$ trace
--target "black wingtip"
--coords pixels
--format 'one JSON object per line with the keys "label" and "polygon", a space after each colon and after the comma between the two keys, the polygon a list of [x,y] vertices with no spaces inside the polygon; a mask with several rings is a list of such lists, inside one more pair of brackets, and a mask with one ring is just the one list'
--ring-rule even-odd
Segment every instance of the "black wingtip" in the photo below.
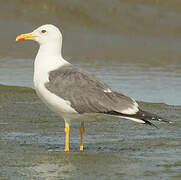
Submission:
{"label": "black wingtip", "polygon": [[158,129],[159,129],[156,125],[147,120],[144,120],[145,124],[149,125]]}
{"label": "black wingtip", "polygon": [[138,111],[137,116],[139,116],[139,118],[145,121],[151,120],[148,122],[153,121],[158,121],[168,123],[172,123],[172,122],[166,119],[154,114],[144,111],[140,109],[139,108],[139,113]]}

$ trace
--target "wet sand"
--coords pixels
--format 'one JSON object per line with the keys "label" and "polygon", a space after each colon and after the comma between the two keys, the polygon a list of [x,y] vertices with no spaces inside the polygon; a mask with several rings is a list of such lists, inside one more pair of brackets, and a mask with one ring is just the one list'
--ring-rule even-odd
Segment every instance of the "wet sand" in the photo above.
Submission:
{"label": "wet sand", "polygon": [[181,152],[180,145],[180,131],[181,125],[180,121],[181,111],[181,106],[169,106],[165,104],[157,104],[140,102],[140,105],[151,112],[155,112],[164,117],[173,121],[173,124],[157,123],[159,129],[144,125],[141,125],[127,120],[110,118],[106,121],[86,123],[85,148],[85,152],[79,152],[79,143],[80,139],[78,122],[74,122],[71,127],[71,149],[69,153],[64,153],[64,121],[46,108],[35,94],[32,89],[15,87],[0,86],[1,109],[0,136],[0,155],[1,163],[0,168],[1,172],[0,179],[53,179],[140,179],[144,178],[149,179],[177,179],[181,178],[180,169],[181,164],[180,159]]}

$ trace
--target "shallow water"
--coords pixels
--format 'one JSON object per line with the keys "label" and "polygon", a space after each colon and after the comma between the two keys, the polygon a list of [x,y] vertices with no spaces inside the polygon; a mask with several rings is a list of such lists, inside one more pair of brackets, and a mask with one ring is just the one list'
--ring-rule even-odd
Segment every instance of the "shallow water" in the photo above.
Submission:
{"label": "shallow water", "polygon": [[[70,179],[146,179],[154,180],[161,179],[181,179],[181,138],[180,134],[181,124],[181,61],[181,40],[180,31],[181,3],[176,0],[161,0],[145,2],[128,0],[100,1],[75,1],[51,0],[37,1],[7,0],[1,1],[0,12],[0,84],[4,84],[9,86],[0,85],[0,179],[7,180],[45,179],[49,180]],[[71,127],[71,150],[68,154],[63,152],[64,144],[64,121],[45,106],[36,95],[33,89],[33,62],[38,47],[35,43],[29,42],[15,43],[15,36],[21,33],[27,32],[44,23],[53,23],[62,28],[64,40],[63,47],[63,56],[72,63],[89,71],[102,79],[114,89],[135,98],[142,108],[171,120],[173,124],[156,123],[159,129],[139,124],[126,120],[109,117],[106,121],[86,123],[85,146],[85,152],[79,152],[79,122],[74,122]]]}
{"label": "shallow water", "polygon": [[[161,103],[165,103],[171,105],[181,105],[181,98],[180,94],[181,90],[181,72],[180,74],[181,65],[170,65],[157,67],[148,65],[140,64],[125,64],[117,62],[105,63],[104,61],[94,62],[77,62],[69,60],[74,64],[87,70],[91,73],[94,74],[102,79],[107,83],[114,89],[130,96],[140,101]],[[6,58],[0,60],[0,83],[3,84],[20,86],[33,87],[33,59],[10,59]]]}
{"label": "shallow water", "polygon": [[0,155],[1,163],[0,167],[1,173],[0,175],[1,179],[80,179],[138,179],[142,178],[151,179],[157,179],[161,178],[166,179],[177,179],[181,178],[180,168],[181,164],[180,131],[181,125],[180,121],[181,111],[181,106],[169,106],[165,104],[143,103],[139,103],[148,111],[155,112],[164,117],[173,121],[172,124],[157,123],[159,129],[153,128],[149,126],[142,125],[126,120],[110,118],[106,121],[86,123],[85,148],[85,152],[79,152],[79,122],[74,122],[71,127],[71,150],[68,154],[63,152],[64,142],[64,122],[57,116],[45,107],[32,89],[15,87],[0,86],[1,121],[0,124]]}

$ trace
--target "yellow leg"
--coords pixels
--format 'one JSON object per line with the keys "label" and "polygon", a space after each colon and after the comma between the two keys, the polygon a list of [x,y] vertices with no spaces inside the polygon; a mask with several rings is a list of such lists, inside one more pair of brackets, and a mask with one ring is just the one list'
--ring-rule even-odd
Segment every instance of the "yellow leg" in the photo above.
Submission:
{"label": "yellow leg", "polygon": [[83,146],[84,132],[84,122],[81,122],[80,132],[81,134],[81,140],[80,147],[80,151],[83,151]]}
{"label": "yellow leg", "polygon": [[70,126],[67,122],[65,125],[65,147],[64,151],[67,152],[69,151],[69,136]]}

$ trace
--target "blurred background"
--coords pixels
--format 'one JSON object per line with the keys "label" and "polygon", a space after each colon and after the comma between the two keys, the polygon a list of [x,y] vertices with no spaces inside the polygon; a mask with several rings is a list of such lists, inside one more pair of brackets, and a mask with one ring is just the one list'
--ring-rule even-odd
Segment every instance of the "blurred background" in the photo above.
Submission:
{"label": "blurred background", "polygon": [[[161,179],[168,180],[181,180],[181,150],[180,146],[181,138],[180,134],[181,125],[180,121],[181,113],[181,6],[181,0],[0,0],[0,180],[51,180],[70,179],[91,180],[95,179],[102,180],[134,180],[138,179],[155,180]],[[47,108],[37,96],[33,89],[33,64],[39,45],[32,41],[15,42],[16,36],[22,33],[30,32],[39,26],[48,23],[54,24],[61,29],[63,36],[63,57],[70,62],[89,71],[102,79],[114,89],[136,99],[141,107],[148,111],[155,113],[173,122],[172,124],[157,123],[158,129],[125,120],[108,117],[107,121],[86,123],[85,146],[85,152],[79,152],[80,139],[79,134],[79,122],[71,123],[70,152],[64,154],[64,121],[58,116]],[[59,151],[55,152],[58,147]]]}
{"label": "blurred background", "polygon": [[59,27],[63,34],[63,57],[72,63],[77,64],[82,67],[102,78],[115,89],[125,93],[141,101],[160,102],[176,105],[181,104],[181,99],[180,94],[181,88],[180,84],[181,56],[181,2],[177,0],[151,0],[147,1],[139,0],[101,0],[97,1],[69,0],[41,0],[37,1],[29,0],[1,0],[0,13],[0,37],[1,41],[0,54],[0,83],[12,85],[25,86],[33,87],[32,79],[33,67],[33,61],[36,55],[38,47],[37,43],[28,42],[16,43],[15,39],[18,34],[31,31],[43,24],[51,23]]}

